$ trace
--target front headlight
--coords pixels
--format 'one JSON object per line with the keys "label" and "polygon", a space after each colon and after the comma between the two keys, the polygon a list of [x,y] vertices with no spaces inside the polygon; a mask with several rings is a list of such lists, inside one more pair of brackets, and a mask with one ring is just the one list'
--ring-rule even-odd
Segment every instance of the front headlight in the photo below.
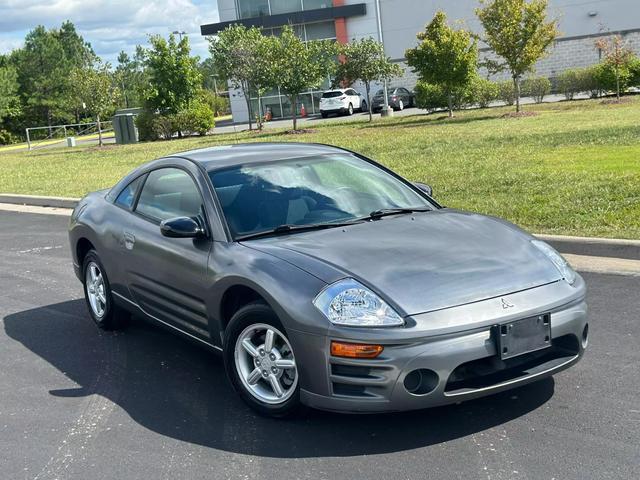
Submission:
{"label": "front headlight", "polygon": [[572,285],[576,279],[576,273],[564,258],[552,247],[543,241],[535,240],[531,240],[531,243],[546,255],[554,264],[567,282]]}
{"label": "front headlight", "polygon": [[353,279],[343,279],[328,286],[314,299],[313,303],[333,324],[358,327],[383,327],[404,325],[403,319],[385,302],[381,298],[366,287]]}

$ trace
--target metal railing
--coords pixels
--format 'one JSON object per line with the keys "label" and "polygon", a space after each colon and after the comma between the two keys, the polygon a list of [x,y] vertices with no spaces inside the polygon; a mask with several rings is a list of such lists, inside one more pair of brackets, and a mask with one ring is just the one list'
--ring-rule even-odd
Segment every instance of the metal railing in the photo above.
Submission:
{"label": "metal railing", "polygon": [[[59,142],[63,142],[68,138],[70,133],[75,137],[80,137],[95,134],[102,134],[104,139],[104,135],[113,132],[112,121],[104,121],[100,123],[100,130],[99,132],[97,122],[59,125],[38,127],[32,127],[26,128],[26,137],[28,150],[54,145]],[[34,134],[43,130],[49,131],[43,138],[35,139]],[[113,136],[108,136],[105,138],[110,138]]]}

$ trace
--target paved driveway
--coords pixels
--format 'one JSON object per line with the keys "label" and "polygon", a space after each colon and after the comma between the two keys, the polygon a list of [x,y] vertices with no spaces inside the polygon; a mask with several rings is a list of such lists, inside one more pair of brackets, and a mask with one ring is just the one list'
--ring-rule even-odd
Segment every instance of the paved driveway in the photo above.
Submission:
{"label": "paved driveway", "polygon": [[402,414],[363,416],[310,412],[306,418],[273,420],[258,417],[244,406],[226,383],[219,357],[161,329],[138,321],[121,333],[102,333],[92,325],[81,299],[81,287],[72,273],[65,230],[67,217],[0,211],[0,454],[0,479],[254,479],[387,479],[635,479],[640,478],[640,326],[640,278],[585,274],[590,287],[591,346],[582,362],[557,376],[510,392],[455,406]]}

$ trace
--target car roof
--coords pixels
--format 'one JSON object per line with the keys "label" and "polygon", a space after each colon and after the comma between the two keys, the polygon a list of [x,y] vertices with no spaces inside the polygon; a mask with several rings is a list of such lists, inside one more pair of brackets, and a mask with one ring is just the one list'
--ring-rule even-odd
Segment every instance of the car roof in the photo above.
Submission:
{"label": "car roof", "polygon": [[276,143],[256,142],[218,146],[188,151],[174,154],[168,157],[178,157],[187,159],[199,164],[207,170],[214,170],[251,163],[270,162],[280,160],[322,155],[333,153],[351,153],[334,146],[310,143],[300,143],[290,142]]}

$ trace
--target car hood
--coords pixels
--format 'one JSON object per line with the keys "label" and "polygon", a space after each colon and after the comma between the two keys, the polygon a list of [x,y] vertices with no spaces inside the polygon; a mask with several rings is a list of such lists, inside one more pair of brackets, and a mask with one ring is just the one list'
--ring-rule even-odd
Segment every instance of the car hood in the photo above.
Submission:
{"label": "car hood", "polygon": [[403,314],[411,315],[464,304],[528,289],[560,280],[562,277],[550,260],[531,243],[532,237],[510,224],[490,217],[448,209],[389,217],[347,227],[293,234],[245,242],[245,245],[276,256],[303,269],[329,283],[345,277],[352,277],[373,289]]}

